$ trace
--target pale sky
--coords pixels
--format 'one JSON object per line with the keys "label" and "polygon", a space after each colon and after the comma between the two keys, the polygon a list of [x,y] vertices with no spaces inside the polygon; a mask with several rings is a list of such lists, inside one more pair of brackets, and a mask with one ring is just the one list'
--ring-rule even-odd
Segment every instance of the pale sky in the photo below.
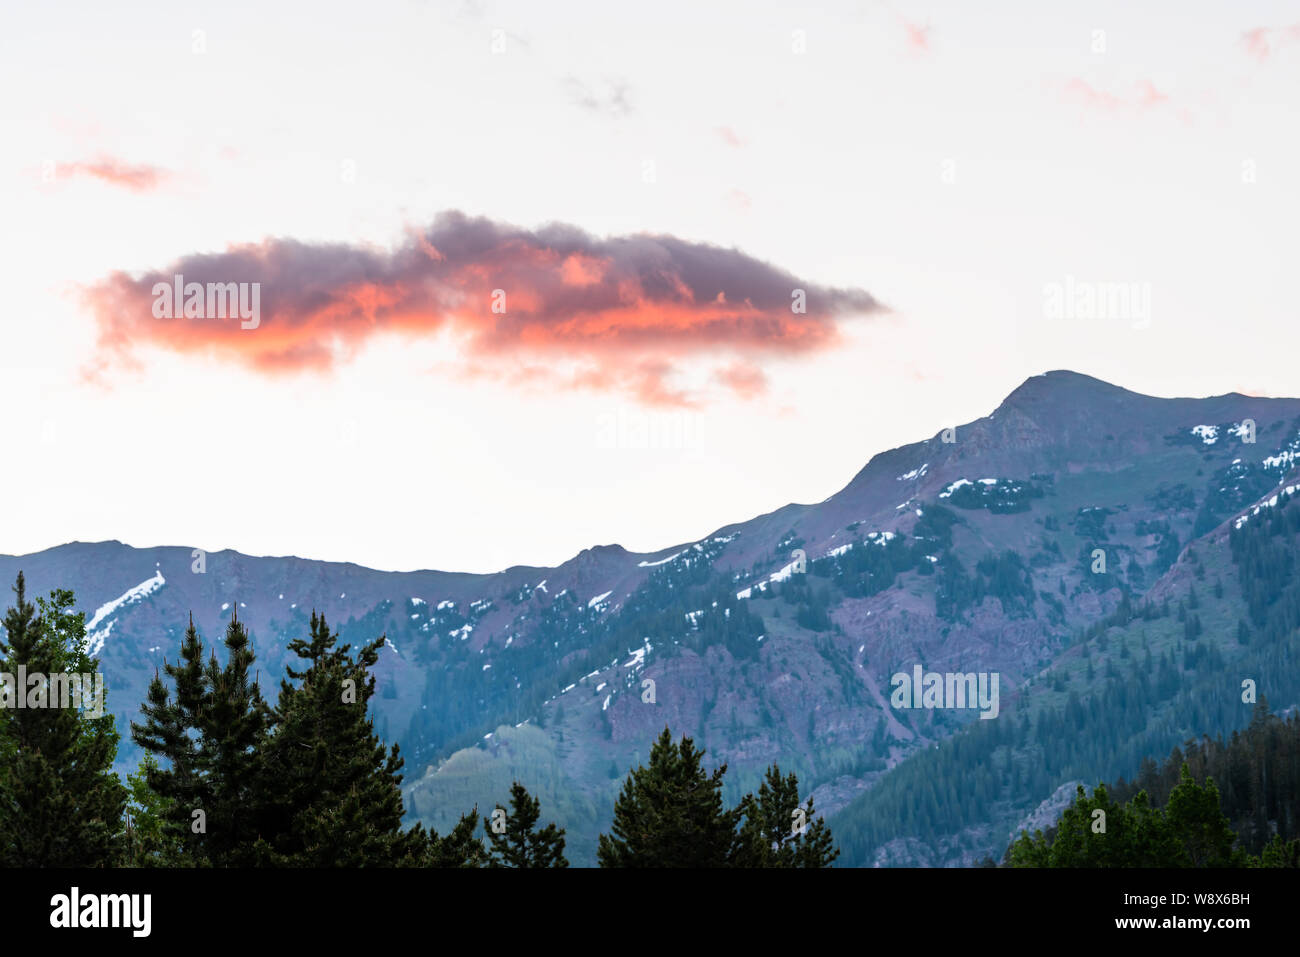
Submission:
{"label": "pale sky", "polygon": [[[352,561],[381,569],[497,570],[515,564],[556,564],[597,543],[654,551],[791,502],[817,502],[839,490],[872,455],[984,415],[1029,375],[1066,367],[1155,395],[1300,394],[1296,374],[1295,223],[1300,220],[1300,6],[1294,3],[735,3],[403,2],[7,4],[0,15],[0,79],[8,93],[0,171],[0,276],[12,303],[0,325],[0,403],[11,412],[0,487],[6,503],[0,553],[24,553],[79,539]],[[810,352],[744,354],[767,388],[752,396],[720,385],[715,371],[740,357],[744,344],[687,343],[675,374],[694,408],[650,404],[624,386],[576,389],[516,382],[519,365],[552,361],[528,350],[475,355],[455,332],[370,336],[327,369],[270,374],[217,352],[133,338],[121,354],[99,344],[103,321],[84,296],[118,271],[137,278],[192,256],[249,244],[334,243],[387,256],[447,210],[530,231],[560,222],[601,239],[649,234],[733,249],[814,286],[864,290],[889,310],[837,316],[838,342]],[[1129,282],[1149,294],[1150,315],[1054,319],[1045,307],[1045,286]],[[258,330],[231,335],[275,335],[274,315]],[[646,425],[667,441],[637,443]]]}

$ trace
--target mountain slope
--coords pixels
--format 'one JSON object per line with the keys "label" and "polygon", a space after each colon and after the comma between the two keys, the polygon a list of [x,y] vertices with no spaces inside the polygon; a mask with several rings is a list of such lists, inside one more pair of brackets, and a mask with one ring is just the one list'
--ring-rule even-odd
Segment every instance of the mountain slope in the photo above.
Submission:
{"label": "mountain slope", "polygon": [[[190,549],[77,543],[18,558],[0,556],[0,578],[25,570],[31,592],[72,587],[93,624],[113,711],[124,731],[163,655],[174,655],[189,612],[209,639],[233,612],[249,625],[266,681],[280,679],[288,639],[304,631],[311,610],[322,611],[351,641],[390,638],[378,667],[377,724],[408,758],[407,808],[441,830],[472,805],[501,801],[518,775],[569,830],[575,863],[592,863],[596,831],[607,824],[619,781],[665,724],[696,737],[728,771],[729,798],[751,787],[770,761],[797,773],[846,840],[844,863],[967,863],[1004,847],[1010,829],[1068,779],[1133,773],[1121,764],[1138,745],[1106,758],[1097,748],[1073,748],[1042,774],[1016,728],[1070,701],[1056,674],[1085,674],[1085,648],[1097,677],[1117,628],[1132,656],[1142,628],[1154,661],[1177,651],[1177,606],[1197,587],[1205,630],[1235,628],[1249,601],[1235,574],[1227,536],[1233,521],[1286,486],[1300,448],[1300,401],[1231,395],[1205,399],[1148,398],[1076,373],[1052,372],[1021,384],[990,416],[875,457],[838,493],[816,505],[792,505],[652,554],[639,556],[616,546],[592,547],[557,568],[516,567],[491,576],[443,572],[385,573],[348,565],[213,552],[197,574]],[[890,676],[919,666],[939,672],[998,672],[1002,702],[998,720],[979,721],[970,710],[891,709]],[[1128,728],[1145,747],[1192,728],[1193,699],[1176,694],[1134,702]],[[976,796],[964,796],[952,770],[988,735],[1011,756]],[[1082,709],[1055,720],[1058,734],[1081,735],[1106,716]],[[1130,619],[1144,601],[1175,608],[1168,617]],[[929,765],[952,793],[929,789],[913,768]],[[1104,693],[1101,683],[1071,685],[1080,695]],[[1192,687],[1195,667],[1174,680]]]}

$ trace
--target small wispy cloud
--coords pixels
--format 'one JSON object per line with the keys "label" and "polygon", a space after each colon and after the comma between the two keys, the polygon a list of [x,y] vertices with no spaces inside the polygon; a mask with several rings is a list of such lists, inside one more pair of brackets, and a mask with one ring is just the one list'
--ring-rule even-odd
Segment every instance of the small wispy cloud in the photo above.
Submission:
{"label": "small wispy cloud", "polygon": [[738,361],[721,368],[714,374],[717,380],[742,399],[754,399],[767,391],[768,379],[762,369],[751,363]]}
{"label": "small wispy cloud", "polygon": [[1093,110],[1110,113],[1118,113],[1128,111],[1145,111],[1171,105],[1171,98],[1159,90],[1151,80],[1143,79],[1120,93],[1111,92],[1094,86],[1082,78],[1074,77],[1064,83],[1062,93],[1068,101]]}
{"label": "small wispy cloud", "polygon": [[751,196],[746,192],[738,188],[731,188],[726,195],[729,202],[738,209],[742,211],[749,211],[752,207],[753,201]]}
{"label": "small wispy cloud", "polygon": [[1282,48],[1300,41],[1300,22],[1285,27],[1257,27],[1242,34],[1241,41],[1248,55],[1261,63],[1266,62]]}
{"label": "small wispy cloud", "polygon": [[933,28],[930,24],[912,20],[904,16],[890,3],[886,0],[884,6],[889,15],[902,30],[902,35],[906,49],[914,55],[919,56],[929,55],[932,51],[932,40]]}
{"label": "small wispy cloud", "polygon": [[588,82],[570,75],[563,78],[562,85],[570,101],[575,105],[592,112],[615,117],[623,117],[633,112],[630,84],[625,80],[607,77],[598,82]]}
{"label": "small wispy cloud", "polygon": [[101,156],[94,159],[54,164],[54,169],[57,180],[88,178],[116,187],[139,193],[148,192],[158,188],[171,178],[170,170],[147,164],[134,164],[108,156]]}
{"label": "small wispy cloud", "polygon": [[905,18],[899,17],[904,30],[905,39],[909,50],[917,54],[926,54],[931,52],[931,35],[932,27],[928,24],[922,24],[906,20]]}
{"label": "small wispy cloud", "polygon": [[729,126],[724,125],[716,127],[714,131],[724,144],[736,148],[742,148],[748,144],[736,131]]}

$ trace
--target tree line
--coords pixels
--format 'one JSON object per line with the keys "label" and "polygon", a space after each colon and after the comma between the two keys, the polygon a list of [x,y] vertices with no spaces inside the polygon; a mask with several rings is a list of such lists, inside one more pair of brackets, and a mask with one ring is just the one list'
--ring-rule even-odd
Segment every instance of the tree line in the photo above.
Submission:
{"label": "tree line", "polygon": [[1276,833],[1256,857],[1242,847],[1220,806],[1220,795],[1213,778],[1198,784],[1185,762],[1180,769],[1180,778],[1163,807],[1153,804],[1145,790],[1140,790],[1126,802],[1116,801],[1101,783],[1088,795],[1081,784],[1072,803],[1049,835],[1038,829],[1032,836],[1024,833],[1009,847],[1005,862],[1012,867],[1080,868],[1084,867],[1199,868],[1256,867],[1300,867],[1300,840],[1287,841]]}
{"label": "tree line", "polygon": [[[1147,757],[1131,783],[1121,777],[1111,789],[1101,784],[1088,796],[1080,786],[1075,801],[1058,824],[1031,837],[1023,834],[1008,850],[1005,861],[1013,866],[1237,866],[1300,867],[1300,828],[1295,797],[1300,791],[1300,714],[1282,718],[1270,712],[1266,700],[1257,703],[1250,725],[1226,739],[1205,737],[1174,750],[1162,764]],[[1098,820],[1107,822],[1104,830],[1097,829]]]}
{"label": "tree line", "polygon": [[[444,835],[418,824],[403,827],[402,756],[376,734],[368,705],[376,690],[374,667],[384,637],[352,649],[313,612],[307,636],[290,641],[299,666],[289,668],[273,704],[264,697],[254,669],[255,657],[245,626],[233,614],[221,642],[224,660],[201,640],[191,617],[175,659],[156,672],[130,735],[145,753],[124,784],[112,770],[120,738],[111,713],[95,717],[82,707],[0,708],[0,865],[13,867],[566,867],[564,830],[553,823],[540,827],[541,803],[516,781],[506,807],[482,815],[473,807]],[[652,747],[648,763],[630,771],[615,805],[610,833],[600,836],[598,858],[601,867],[825,867],[838,856],[829,829],[799,793],[797,777],[772,764],[758,790],[728,809],[721,798],[726,765],[707,772],[702,748],[666,728]],[[0,643],[0,673],[15,675],[20,667],[44,690],[51,674],[95,674],[99,663],[87,651],[84,617],[67,589],[29,603],[20,572]]]}

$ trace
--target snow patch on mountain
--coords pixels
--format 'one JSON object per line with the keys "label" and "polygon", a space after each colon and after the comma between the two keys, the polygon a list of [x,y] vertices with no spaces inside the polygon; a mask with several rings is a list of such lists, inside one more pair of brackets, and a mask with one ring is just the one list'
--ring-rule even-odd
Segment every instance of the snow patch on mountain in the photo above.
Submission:
{"label": "snow patch on mountain", "polygon": [[1300,484],[1294,484],[1282,489],[1267,500],[1261,502],[1253,507],[1249,514],[1240,516],[1234,523],[1234,528],[1239,529],[1251,518],[1259,514],[1263,509],[1275,507],[1282,496],[1291,496],[1300,490]]}
{"label": "snow patch on mountain", "polygon": [[1262,460],[1262,464],[1265,469],[1278,469],[1289,470],[1292,466],[1300,457],[1300,453],[1285,448],[1276,455],[1267,457]]}
{"label": "snow patch on mountain", "polygon": [[948,485],[944,491],[939,494],[939,498],[946,498],[950,497],[952,493],[963,486],[973,484],[971,481],[964,478],[961,478]]}
{"label": "snow patch on mountain", "polygon": [[799,564],[801,560],[795,560],[770,576],[769,581],[774,582],[782,582],[787,580],[795,573],[795,569]]}
{"label": "snow patch on mountain", "polygon": [[159,569],[153,577],[132,588],[118,598],[99,607],[86,626],[88,646],[88,653],[96,657],[101,651],[112,630],[113,622],[105,620],[111,616],[146,599],[165,585],[166,581]]}

